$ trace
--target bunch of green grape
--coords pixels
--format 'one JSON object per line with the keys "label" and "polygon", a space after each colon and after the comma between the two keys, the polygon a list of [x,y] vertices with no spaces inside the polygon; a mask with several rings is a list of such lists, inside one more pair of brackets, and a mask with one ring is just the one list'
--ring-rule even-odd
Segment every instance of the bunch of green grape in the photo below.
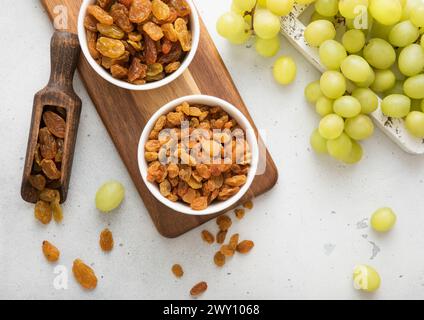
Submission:
{"label": "bunch of green grape", "polygon": [[[240,45],[246,43],[249,39],[254,38],[256,51],[263,57],[273,57],[279,52],[281,44],[279,34],[281,26],[281,17],[289,14],[293,9],[295,2],[294,0],[233,0],[232,3],[231,11],[224,14],[218,19],[216,27],[219,34],[233,44]],[[296,65],[292,58],[287,56],[282,56],[275,61],[273,69],[273,74],[276,81],[282,85],[286,85],[292,83],[296,77],[297,69]],[[298,0],[297,3],[311,3],[311,0]]]}
{"label": "bunch of green grape", "polygon": [[[368,115],[377,110],[379,105],[377,94],[382,98],[381,110],[387,117],[404,119],[406,127],[411,136],[424,139],[424,1],[417,0],[314,0],[315,9],[310,22],[304,32],[305,39],[310,46],[318,48],[321,62],[327,69],[319,80],[308,85],[304,91],[308,101],[315,104],[316,112],[323,117],[318,128],[311,134],[311,146],[319,153],[326,153],[346,163],[355,163],[361,161],[363,150],[358,142],[367,139],[373,134],[374,126]],[[335,22],[344,19],[346,27],[340,39],[336,36]]]}

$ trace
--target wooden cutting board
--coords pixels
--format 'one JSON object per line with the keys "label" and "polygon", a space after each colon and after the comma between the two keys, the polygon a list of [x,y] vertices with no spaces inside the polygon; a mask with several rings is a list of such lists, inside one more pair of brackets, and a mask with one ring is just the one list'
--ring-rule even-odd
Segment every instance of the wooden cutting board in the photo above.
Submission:
{"label": "wooden cutting board", "polygon": [[[219,97],[235,105],[253,122],[214,44],[202,21],[201,24],[201,37],[198,51],[189,69],[179,78],[167,86],[155,90],[135,92],[122,89],[110,84],[95,73],[81,53],[78,67],[79,73],[92,100],[120,155],[127,168],[138,191],[159,233],[168,238],[176,237],[198,226],[220,214],[200,217],[185,215],[174,211],[159,203],[149,192],[145,185],[139,172],[137,160],[137,149],[140,135],[146,123],[155,111],[168,102],[178,97],[193,94],[205,94]],[[266,192],[274,186],[278,178],[278,172],[274,163],[268,152],[265,148],[261,148],[266,166],[263,174],[256,176],[250,189],[241,202],[245,201]],[[77,17],[82,0],[41,0],[52,22],[58,13],[68,11],[68,29],[64,30],[77,33]]]}

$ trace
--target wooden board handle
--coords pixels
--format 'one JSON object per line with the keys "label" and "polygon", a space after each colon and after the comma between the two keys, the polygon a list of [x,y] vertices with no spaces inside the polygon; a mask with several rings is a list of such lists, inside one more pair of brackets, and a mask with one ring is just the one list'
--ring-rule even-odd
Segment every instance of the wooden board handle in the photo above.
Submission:
{"label": "wooden board handle", "polygon": [[48,87],[58,87],[66,89],[72,88],[73,79],[80,53],[80,47],[77,35],[70,33],[56,30],[51,40],[51,73]]}

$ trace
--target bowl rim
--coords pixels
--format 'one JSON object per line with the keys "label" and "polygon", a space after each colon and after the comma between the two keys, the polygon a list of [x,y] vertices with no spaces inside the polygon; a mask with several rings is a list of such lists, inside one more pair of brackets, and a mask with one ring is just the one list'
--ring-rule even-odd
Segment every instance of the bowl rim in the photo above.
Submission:
{"label": "bowl rim", "polygon": [[126,82],[115,78],[106,70],[96,62],[89,52],[87,42],[86,33],[84,25],[84,21],[88,5],[94,2],[96,0],[83,0],[79,11],[77,27],[79,42],[84,56],[90,65],[96,72],[99,75],[105,80],[121,88],[136,91],[153,90],[169,84],[181,76],[187,69],[193,60],[198,49],[200,38],[200,22],[197,10],[192,0],[186,0],[190,7],[192,12],[190,15],[190,22],[192,34],[192,49],[188,52],[181,65],[175,72],[158,81],[137,85]]}
{"label": "bowl rim", "polygon": [[[238,108],[224,100],[213,96],[203,95],[189,95],[172,100],[157,110],[149,120],[145,126],[140,137],[138,146],[137,157],[140,174],[145,184],[154,197],[160,202],[171,209],[178,212],[189,215],[200,216],[208,215],[226,211],[240,200],[246,193],[249,189],[257,173],[259,158],[259,149],[257,137],[253,128],[250,122]],[[152,183],[147,180],[147,162],[144,156],[144,147],[150,133],[156,122],[160,116],[174,109],[183,102],[204,104],[208,106],[220,106],[230,115],[235,118],[238,123],[243,129],[246,135],[246,139],[249,144],[252,156],[251,164],[246,183],[241,188],[239,192],[227,200],[213,203],[203,210],[194,210],[184,203],[178,202],[173,202],[162,196],[156,183]]]}

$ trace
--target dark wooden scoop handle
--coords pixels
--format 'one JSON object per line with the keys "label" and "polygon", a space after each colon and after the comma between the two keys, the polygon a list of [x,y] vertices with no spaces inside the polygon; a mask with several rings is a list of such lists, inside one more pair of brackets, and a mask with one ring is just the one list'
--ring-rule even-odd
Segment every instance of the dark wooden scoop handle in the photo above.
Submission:
{"label": "dark wooden scoop handle", "polygon": [[73,87],[73,79],[80,55],[80,48],[78,38],[75,34],[60,31],[56,31],[53,36],[51,42],[51,73],[48,85],[34,96],[34,100],[30,130],[27,149],[26,159],[23,176],[21,190],[21,195],[24,200],[29,202],[34,203],[38,200],[39,191],[34,188],[29,181],[30,176],[34,173],[34,157],[37,146],[40,127],[45,125],[43,122],[43,111],[65,110],[66,126],[66,131],[64,140],[63,155],[60,165],[61,176],[59,185],[51,188],[58,189],[61,196],[61,203],[66,200],[69,186],[71,171],[82,104],[80,99],[75,93]]}
{"label": "dark wooden scoop handle", "polygon": [[51,74],[48,86],[52,87],[56,86],[64,88],[72,88],[74,74],[77,66],[80,53],[80,47],[77,35],[66,32],[56,31],[51,40]]}

